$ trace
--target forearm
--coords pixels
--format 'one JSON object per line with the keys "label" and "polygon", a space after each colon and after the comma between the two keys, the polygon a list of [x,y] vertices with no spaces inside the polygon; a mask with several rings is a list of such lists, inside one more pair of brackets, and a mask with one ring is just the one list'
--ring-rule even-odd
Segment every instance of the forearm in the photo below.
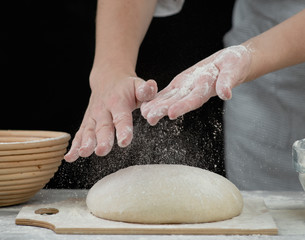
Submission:
{"label": "forearm", "polygon": [[252,80],[270,72],[274,71],[303,62],[305,61],[305,46],[304,42],[305,36],[305,9],[299,13],[267,31],[243,43],[246,46],[252,51],[252,62],[249,77],[248,75],[247,81]]}
{"label": "forearm", "polygon": [[92,71],[94,72],[110,66],[118,69],[122,68],[123,71],[135,71],[135,67],[139,48],[151,21],[155,8],[156,0],[142,1],[144,0],[99,0],[97,8],[96,27],[96,44],[94,64]]}

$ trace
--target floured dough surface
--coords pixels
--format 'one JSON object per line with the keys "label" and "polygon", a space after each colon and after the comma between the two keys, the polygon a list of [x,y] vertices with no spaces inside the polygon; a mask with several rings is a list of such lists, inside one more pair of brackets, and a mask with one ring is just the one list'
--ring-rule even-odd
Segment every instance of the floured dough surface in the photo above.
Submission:
{"label": "floured dough surface", "polygon": [[88,208],[95,216],[110,220],[137,223],[157,224],[166,223],[199,223],[225,220],[237,216],[241,213],[243,206],[243,200],[239,190],[227,179],[217,174],[199,168],[181,165],[154,164],[156,165],[137,165],[122,169],[105,177],[100,180],[89,190],[86,201]]}

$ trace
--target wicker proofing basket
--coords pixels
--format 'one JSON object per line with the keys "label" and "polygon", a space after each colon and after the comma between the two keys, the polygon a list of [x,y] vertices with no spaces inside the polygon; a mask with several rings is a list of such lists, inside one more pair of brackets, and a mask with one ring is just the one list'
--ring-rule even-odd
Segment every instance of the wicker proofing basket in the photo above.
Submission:
{"label": "wicker proofing basket", "polygon": [[37,193],[41,189],[45,186],[54,175],[60,165],[66,151],[70,137],[69,133],[50,131],[33,131],[11,130],[0,130],[0,206],[7,206],[22,203],[27,201]]}

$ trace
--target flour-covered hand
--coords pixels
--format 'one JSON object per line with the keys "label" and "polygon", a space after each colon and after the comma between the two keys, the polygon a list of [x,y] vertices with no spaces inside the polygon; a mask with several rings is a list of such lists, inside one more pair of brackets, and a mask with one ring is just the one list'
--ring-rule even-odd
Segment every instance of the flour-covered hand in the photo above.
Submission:
{"label": "flour-covered hand", "polygon": [[99,156],[104,156],[108,154],[112,148],[116,133],[117,142],[120,147],[125,147],[130,144],[133,136],[133,132],[132,111],[140,106],[143,101],[148,101],[153,98],[157,91],[157,86],[154,80],[145,81],[135,76],[125,75],[116,76],[103,74],[99,74],[92,78],[101,78],[93,81],[95,85],[91,87],[92,91],[89,103],[81,125],[73,140],[70,150],[65,156],[65,161],[72,162],[78,159],[78,157],[88,157],[94,152]]}
{"label": "flour-covered hand", "polygon": [[167,116],[171,119],[175,119],[184,114],[200,107],[212,97],[218,95],[221,99],[226,100],[230,99],[232,95],[231,89],[245,81],[249,73],[251,61],[251,51],[246,47],[241,45],[226,48],[217,52],[209,57],[203,60],[176,76],[166,88],[159,92],[153,100],[143,103],[141,107],[142,116],[152,125],[156,125],[159,120],[165,116]]}

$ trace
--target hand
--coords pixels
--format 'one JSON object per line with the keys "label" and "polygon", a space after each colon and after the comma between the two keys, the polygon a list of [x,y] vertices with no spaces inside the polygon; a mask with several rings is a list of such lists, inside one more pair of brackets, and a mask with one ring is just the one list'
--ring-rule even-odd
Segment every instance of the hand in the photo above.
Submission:
{"label": "hand", "polygon": [[151,125],[155,125],[163,117],[168,115],[170,119],[175,119],[184,114],[200,107],[212,97],[218,95],[221,99],[226,100],[230,99],[232,95],[231,89],[245,81],[250,71],[251,59],[251,51],[246,47],[242,45],[233,46],[219,51],[176,76],[166,88],[159,92],[152,101],[143,103],[141,107],[141,112],[143,116]]}
{"label": "hand", "polygon": [[125,147],[130,144],[133,134],[132,111],[139,107],[143,101],[148,101],[153,98],[157,91],[157,85],[155,81],[151,80],[146,82],[135,75],[119,74],[114,75],[112,74],[95,74],[95,76],[91,76],[91,87],[92,91],[89,103],[80,128],[76,134],[70,150],[65,156],[65,160],[69,162],[75,161],[79,156],[84,157],[90,156],[94,151],[99,156],[106,156],[110,151],[114,143],[114,135],[116,129],[116,138],[120,147]]}

